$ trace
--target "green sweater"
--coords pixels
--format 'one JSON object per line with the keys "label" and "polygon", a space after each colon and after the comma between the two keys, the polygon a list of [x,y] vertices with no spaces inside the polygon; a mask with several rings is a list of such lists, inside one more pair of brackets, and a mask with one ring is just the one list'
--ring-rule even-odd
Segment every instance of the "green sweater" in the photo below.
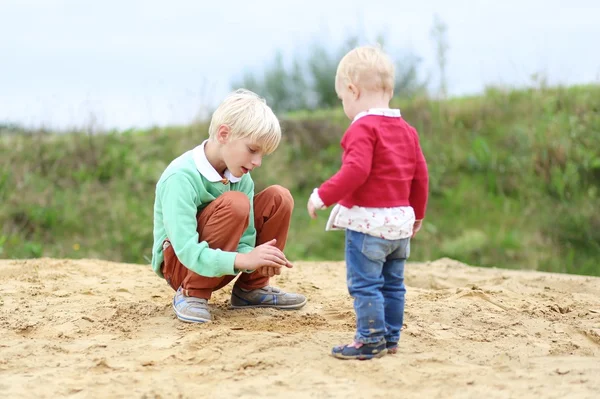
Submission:
{"label": "green sweater", "polygon": [[[161,265],[163,261],[163,242],[168,237],[178,258],[184,266],[200,275],[208,277],[217,277],[225,275],[235,275],[234,262],[237,253],[248,253],[254,249],[256,237],[253,210],[254,183],[249,174],[245,174],[239,182],[226,184],[208,181],[198,170],[194,160],[192,151],[188,151],[173,161],[162,174],[156,186],[154,209],[154,219],[152,261],[153,270],[162,278]],[[227,191],[240,191],[246,194],[251,202],[249,224],[242,236],[236,252],[228,252],[209,247],[207,241],[200,242],[197,230],[197,213],[211,202]]]}

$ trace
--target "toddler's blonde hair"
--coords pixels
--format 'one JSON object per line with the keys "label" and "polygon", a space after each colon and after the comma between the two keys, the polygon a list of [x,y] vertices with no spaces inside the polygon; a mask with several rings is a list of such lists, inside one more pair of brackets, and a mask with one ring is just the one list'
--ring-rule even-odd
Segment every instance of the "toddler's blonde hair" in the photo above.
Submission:
{"label": "toddler's blonde hair", "polygon": [[212,116],[209,128],[209,135],[210,139],[215,140],[218,129],[222,125],[229,126],[231,139],[238,139],[250,137],[253,143],[259,145],[265,154],[271,154],[278,146],[281,139],[281,128],[278,119],[270,107],[266,104],[266,100],[250,90],[244,89],[238,89],[227,96],[214,112]]}
{"label": "toddler's blonde hair", "polygon": [[389,56],[378,46],[362,46],[354,49],[347,53],[341,60],[338,65],[335,81],[335,90],[339,95],[350,83],[360,89],[372,91],[380,91],[393,95],[395,80],[395,68],[393,63]]}

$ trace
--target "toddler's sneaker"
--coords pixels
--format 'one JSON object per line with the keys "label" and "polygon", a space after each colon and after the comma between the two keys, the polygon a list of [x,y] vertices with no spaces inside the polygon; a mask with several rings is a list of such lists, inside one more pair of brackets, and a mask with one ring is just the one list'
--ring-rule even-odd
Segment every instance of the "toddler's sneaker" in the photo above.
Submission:
{"label": "toddler's sneaker", "polygon": [[386,342],[386,347],[388,355],[389,354],[396,354],[398,350],[398,342]]}
{"label": "toddler's sneaker", "polygon": [[368,344],[357,342],[356,341],[351,344],[347,345],[334,347],[332,350],[332,356],[342,359],[348,359],[367,360],[384,356],[386,353],[386,346],[385,341],[379,341],[381,342]]}

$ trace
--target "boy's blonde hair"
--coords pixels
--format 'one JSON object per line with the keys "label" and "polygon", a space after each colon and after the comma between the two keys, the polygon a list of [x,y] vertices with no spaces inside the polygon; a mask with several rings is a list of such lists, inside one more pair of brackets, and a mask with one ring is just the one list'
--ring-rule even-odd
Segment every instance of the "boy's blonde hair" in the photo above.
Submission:
{"label": "boy's blonde hair", "polygon": [[261,147],[262,151],[266,154],[272,153],[279,145],[281,138],[281,128],[278,119],[267,104],[265,99],[253,92],[245,89],[238,89],[228,95],[215,111],[212,116],[209,128],[209,136],[211,140],[215,140],[218,129],[221,125],[225,125],[229,127],[230,131],[230,138],[235,139],[250,137],[252,141]]}
{"label": "boy's blonde hair", "polygon": [[395,83],[395,68],[393,63],[389,56],[378,46],[364,46],[353,49],[343,57],[338,65],[335,81],[335,90],[339,95],[350,83],[360,89],[372,91],[381,91],[392,95]]}

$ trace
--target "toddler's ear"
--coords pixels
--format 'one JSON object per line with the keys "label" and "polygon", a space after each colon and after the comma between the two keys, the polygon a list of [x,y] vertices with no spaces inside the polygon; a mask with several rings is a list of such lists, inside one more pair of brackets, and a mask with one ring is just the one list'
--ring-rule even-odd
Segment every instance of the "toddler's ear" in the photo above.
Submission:
{"label": "toddler's ear", "polygon": [[352,93],[354,100],[358,100],[360,96],[360,91],[356,85],[350,83],[348,86],[348,90]]}

